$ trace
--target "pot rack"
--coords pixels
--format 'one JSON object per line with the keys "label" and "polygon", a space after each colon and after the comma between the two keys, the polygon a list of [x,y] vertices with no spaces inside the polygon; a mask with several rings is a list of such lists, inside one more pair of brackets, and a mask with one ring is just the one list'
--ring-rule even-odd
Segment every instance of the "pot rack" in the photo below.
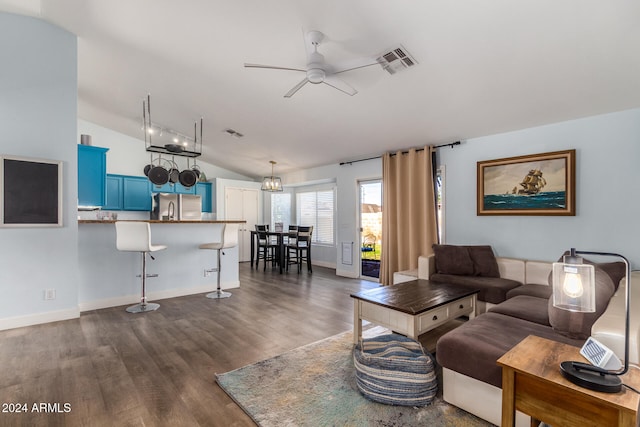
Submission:
{"label": "pot rack", "polygon": [[199,157],[202,153],[203,118],[200,119],[200,137],[198,140],[198,123],[194,121],[194,137],[192,138],[175,131],[156,124],[151,121],[150,101],[150,94],[148,94],[146,100],[144,98],[142,103],[143,111],[143,129],[145,137],[145,147],[147,152],[192,158]]}

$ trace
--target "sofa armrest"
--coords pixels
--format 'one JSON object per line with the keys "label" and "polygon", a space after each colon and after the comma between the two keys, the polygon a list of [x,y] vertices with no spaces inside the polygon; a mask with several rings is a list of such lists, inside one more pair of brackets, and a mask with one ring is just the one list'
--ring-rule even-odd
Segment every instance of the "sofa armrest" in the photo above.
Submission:
{"label": "sofa armrest", "polygon": [[435,272],[435,256],[432,254],[427,256],[419,256],[418,263],[418,278],[428,280]]}
{"label": "sofa armrest", "polygon": [[523,284],[525,283],[525,261],[521,259],[501,257],[496,257],[500,273],[501,278],[509,279],[517,281]]}
{"label": "sofa armrest", "polygon": [[[624,278],[617,291],[611,299],[605,312],[593,323],[590,335],[608,347],[621,359],[624,357],[624,343],[626,285]],[[629,345],[629,362],[635,364],[640,364],[640,309],[640,272],[632,272],[631,277],[630,300]]]}

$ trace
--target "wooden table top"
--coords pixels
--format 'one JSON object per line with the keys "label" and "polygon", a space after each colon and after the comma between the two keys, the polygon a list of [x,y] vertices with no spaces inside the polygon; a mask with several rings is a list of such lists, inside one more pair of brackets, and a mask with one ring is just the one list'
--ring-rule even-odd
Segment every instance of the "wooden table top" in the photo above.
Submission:
{"label": "wooden table top", "polygon": [[[620,393],[606,393],[590,390],[577,385],[564,378],[560,370],[560,363],[564,361],[577,361],[589,363],[579,352],[580,348],[566,344],[536,336],[530,335],[496,361],[501,366],[513,369],[517,372],[532,375],[550,382],[559,387],[603,400],[616,407],[636,411],[640,402],[640,395],[624,387]],[[640,390],[640,369],[630,366],[628,372],[620,377],[622,382]]]}
{"label": "wooden table top", "polygon": [[433,282],[427,280],[419,279],[389,286],[384,286],[352,294],[351,297],[413,315],[419,314],[458,299],[473,295],[480,291],[473,288],[450,284]]}

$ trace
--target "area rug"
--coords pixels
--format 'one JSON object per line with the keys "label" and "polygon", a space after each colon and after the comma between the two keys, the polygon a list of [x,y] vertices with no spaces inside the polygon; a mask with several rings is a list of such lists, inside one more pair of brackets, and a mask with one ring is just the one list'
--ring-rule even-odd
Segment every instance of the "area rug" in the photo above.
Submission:
{"label": "area rug", "polygon": [[[365,399],[357,389],[352,354],[352,332],[347,332],[295,349],[281,355],[216,376],[217,382],[234,401],[259,425],[264,427],[299,426],[406,426],[424,425],[429,426],[489,426],[492,425],[443,401],[440,392],[434,402],[425,407],[412,407],[392,406],[378,403]],[[380,332],[379,327],[368,330],[365,336],[374,336]]]}

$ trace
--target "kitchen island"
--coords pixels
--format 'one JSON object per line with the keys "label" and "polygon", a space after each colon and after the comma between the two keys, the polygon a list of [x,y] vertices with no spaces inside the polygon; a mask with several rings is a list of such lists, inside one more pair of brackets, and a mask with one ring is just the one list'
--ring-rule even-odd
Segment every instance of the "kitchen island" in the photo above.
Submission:
{"label": "kitchen island", "polygon": [[[245,220],[166,220],[133,220],[151,223],[152,243],[168,245],[168,249],[152,253],[156,260],[147,259],[147,274],[158,274],[157,278],[149,278],[147,282],[147,295],[150,302],[185,295],[210,292],[216,289],[217,272],[206,272],[217,268],[215,251],[198,249],[199,244],[220,241],[223,224],[230,223],[245,224]],[[78,219],[78,238],[80,277],[78,304],[81,312],[90,310],[130,304],[138,302],[140,297],[140,282],[141,260],[140,255],[133,252],[121,252],[116,249],[116,234],[114,220]],[[223,251],[221,287],[225,289],[239,288],[238,247]]]}

